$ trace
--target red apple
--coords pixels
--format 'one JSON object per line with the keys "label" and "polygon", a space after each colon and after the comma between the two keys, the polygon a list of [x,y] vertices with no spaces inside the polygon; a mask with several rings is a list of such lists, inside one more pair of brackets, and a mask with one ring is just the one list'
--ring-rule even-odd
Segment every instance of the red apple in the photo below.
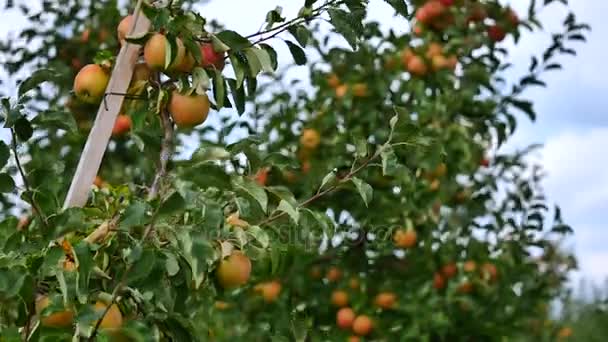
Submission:
{"label": "red apple", "polygon": [[201,54],[201,66],[205,68],[214,68],[219,70],[223,70],[225,63],[225,54],[222,52],[216,52],[211,43],[205,43],[200,46]]}

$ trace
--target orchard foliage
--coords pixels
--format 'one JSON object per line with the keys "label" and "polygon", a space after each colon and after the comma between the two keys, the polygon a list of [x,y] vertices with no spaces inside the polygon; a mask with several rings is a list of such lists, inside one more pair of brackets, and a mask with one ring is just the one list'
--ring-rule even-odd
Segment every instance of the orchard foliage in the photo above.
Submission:
{"label": "orchard foliage", "polygon": [[[284,17],[281,7],[269,11],[258,33],[236,32],[196,10],[195,1],[146,1],[142,12],[153,24],[148,34],[130,36],[132,7],[104,0],[91,2],[67,1],[16,4],[31,23],[18,37],[0,42],[9,83],[29,73],[20,83],[16,96],[2,98],[2,122],[11,139],[8,144],[0,142],[0,305],[0,341],[37,340],[233,341],[247,338],[257,341],[352,341],[556,339],[562,330],[546,324],[550,302],[563,294],[568,272],[576,266],[574,258],[561,250],[558,242],[572,230],[563,221],[558,207],[551,209],[540,185],[543,173],[527,156],[536,146],[509,155],[497,151],[515,131],[520,114],[536,119],[533,102],[525,97],[529,87],[544,86],[543,74],[560,68],[560,55],[574,55],[573,45],[590,29],[570,13],[548,47],[532,58],[526,73],[516,82],[508,81],[509,55],[503,43],[543,29],[537,14],[546,6],[567,6],[567,1],[530,1],[527,13],[517,13],[500,1],[428,0],[406,1],[306,0],[295,18]],[[62,209],[63,201],[98,106],[103,106],[110,95],[126,98],[86,207]],[[127,94],[109,94],[105,89],[120,44],[141,44],[141,56]],[[390,6],[399,25],[409,25],[409,30],[368,20],[369,6]],[[289,78],[291,64],[309,69],[310,82]]]}

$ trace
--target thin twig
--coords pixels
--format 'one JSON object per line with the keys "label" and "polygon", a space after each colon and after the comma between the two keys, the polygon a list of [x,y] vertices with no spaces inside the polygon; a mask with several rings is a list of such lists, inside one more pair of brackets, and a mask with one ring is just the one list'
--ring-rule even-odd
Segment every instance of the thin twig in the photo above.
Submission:
{"label": "thin twig", "polygon": [[320,15],[327,7],[334,5],[339,5],[345,1],[343,0],[332,0],[316,8],[311,11],[311,15],[306,17],[303,16],[299,16],[273,28],[268,29],[263,31],[259,31],[253,34],[246,36],[247,40],[258,36],[262,36],[265,34],[273,32],[277,30],[284,31],[290,27],[303,21],[314,19]]}
{"label": "thin twig", "polygon": [[158,169],[148,195],[148,199],[151,200],[157,197],[162,183],[167,173],[167,165],[173,154],[173,149],[174,127],[167,110],[162,110],[160,116],[163,129],[163,138],[162,138]]}
{"label": "thin twig", "polygon": [[14,128],[10,128],[11,135],[12,141],[11,146],[13,151],[14,157],[15,162],[19,173],[21,177],[26,191],[26,195],[28,198],[32,207],[34,214],[38,215],[43,225],[48,229],[48,222],[46,218],[43,214],[41,209],[38,205],[34,199],[32,191],[27,178],[23,167],[18,156],[17,145],[17,140],[16,133]]}
{"label": "thin twig", "polygon": [[[255,45],[268,40],[274,38],[288,29],[293,26],[316,19],[321,16],[326,9],[331,6],[337,6],[345,2],[342,0],[332,0],[312,10],[310,16],[299,16],[288,21],[282,24],[275,27],[246,36],[246,38],[250,39],[254,37],[260,36],[261,37],[252,44]],[[269,33],[273,33],[269,36],[264,37],[264,35]]]}
{"label": "thin twig", "polygon": [[[356,168],[355,168],[345,176],[340,179],[338,183],[334,185],[329,187],[325,190],[317,193],[311,197],[297,205],[296,208],[302,208],[307,206],[311,203],[324,196],[336,190],[341,185],[351,180],[355,175],[366,167],[374,160],[381,155],[384,148],[383,146],[372,156],[366,160],[360,165]],[[288,213],[282,211],[271,216],[257,224],[257,226],[262,226],[272,222],[286,215]]]}

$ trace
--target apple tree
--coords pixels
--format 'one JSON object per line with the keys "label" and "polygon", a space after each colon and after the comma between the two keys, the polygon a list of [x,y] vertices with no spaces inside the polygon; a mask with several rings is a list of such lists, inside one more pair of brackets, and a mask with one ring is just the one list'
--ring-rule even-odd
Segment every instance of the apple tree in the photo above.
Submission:
{"label": "apple tree", "polygon": [[[414,1],[306,0],[295,17],[284,16],[280,6],[268,12],[258,32],[237,32],[215,20],[194,1],[136,1],[128,5],[106,0],[86,2],[67,1],[7,2],[6,9],[20,11],[30,22],[19,35],[0,42],[5,58],[3,88],[17,90],[2,97],[2,122],[8,138],[0,147],[0,341],[38,340],[231,341],[244,339],[282,341],[527,340],[533,338],[550,341],[563,337],[559,326],[549,326],[550,303],[564,294],[568,272],[577,266],[573,256],[560,249],[560,241],[573,231],[562,219],[559,207],[551,208],[542,188],[543,170],[528,157],[536,146],[508,154],[499,149],[515,132],[518,120],[537,118],[533,103],[525,94],[530,87],[546,86],[542,76],[560,68],[562,55],[575,55],[575,42],[584,40],[589,27],[568,13],[561,32],[552,32],[549,44],[532,57],[523,74],[516,78],[509,57],[521,36],[544,32],[538,14],[547,6],[568,6],[567,1],[531,1],[523,14],[496,0],[420,0]],[[104,157],[84,206],[63,205],[91,128],[104,120],[94,114],[116,98],[124,100],[114,126]],[[125,94],[110,89],[121,68],[120,52],[136,46],[140,54]],[[394,13],[393,24],[369,19],[368,9],[383,5]],[[132,33],[142,19],[151,24],[142,34]]]}

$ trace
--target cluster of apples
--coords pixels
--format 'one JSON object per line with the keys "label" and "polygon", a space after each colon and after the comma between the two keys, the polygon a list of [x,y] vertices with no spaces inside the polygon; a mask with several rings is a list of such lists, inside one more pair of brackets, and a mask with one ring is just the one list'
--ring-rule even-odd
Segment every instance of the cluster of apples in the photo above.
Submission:
{"label": "cluster of apples", "polygon": [[[462,278],[456,289],[457,292],[461,294],[468,294],[474,291],[474,284],[471,280],[478,274],[482,280],[488,283],[494,283],[498,278],[498,269],[492,262],[485,262],[480,266],[473,260],[467,260],[461,264],[462,271],[466,277]],[[459,271],[458,264],[451,262],[442,266],[433,276],[433,287],[438,290],[443,290],[446,286],[448,281],[456,276]]]}
{"label": "cluster of apples", "polygon": [[[51,305],[51,299],[45,295],[40,297],[36,300],[35,309],[42,325],[46,327],[57,328],[66,328],[72,326],[74,323],[75,312],[68,308],[62,311],[57,311],[50,313],[45,312],[45,309]],[[107,310],[107,312],[99,324],[100,329],[110,332],[114,332],[122,326],[123,322],[123,316],[119,308],[116,304],[112,304],[108,310],[108,304],[102,301],[98,301],[91,305],[94,311],[101,314]],[[94,321],[92,325],[96,325],[98,323]]]}
{"label": "cluster of apples", "polygon": [[[426,27],[438,31],[442,30],[455,23],[454,13],[458,11],[451,11],[452,7],[464,8],[467,15],[465,22],[468,24],[479,24],[484,25],[486,31],[489,39],[494,42],[499,42],[505,39],[507,32],[517,27],[519,23],[519,19],[516,13],[509,6],[498,12],[488,10],[487,5],[480,2],[474,2],[459,0],[427,0],[416,10],[416,24],[413,31],[418,35],[422,35]],[[486,21],[489,17],[490,21]]]}
{"label": "cluster of apples", "polygon": [[430,70],[434,71],[447,70],[454,70],[458,63],[457,55],[452,55],[446,56],[443,46],[439,43],[435,42],[431,42],[426,48],[426,52],[420,52],[426,47],[421,47],[417,49],[407,47],[401,54],[401,60],[404,67],[412,76],[422,77],[428,74]]}
{"label": "cluster of apples", "polygon": [[[211,43],[203,43],[199,45],[201,57],[201,61],[199,65],[189,51],[187,51],[181,39],[176,37],[177,52],[169,66],[165,65],[167,58],[169,42],[165,34],[160,32],[154,32],[143,46],[143,55],[144,63],[138,63],[135,67],[132,82],[149,81],[154,74],[160,72],[164,73],[170,77],[178,75],[191,73],[195,67],[212,68],[222,71],[225,65],[225,52],[216,51]],[[179,127],[186,128],[193,127],[203,123],[207,118],[210,108],[210,102],[207,94],[183,94],[174,89],[171,93],[167,109],[171,116],[173,123]],[[103,98],[110,78],[109,65],[89,64],[81,68],[74,80],[74,93],[79,101],[89,104],[99,104]],[[133,24],[134,17],[130,15],[122,19],[117,29],[117,35],[121,45],[125,44],[128,33]],[[113,130],[113,135],[117,136],[128,132],[131,128],[131,118],[125,114],[119,114]]]}
{"label": "cluster of apples", "polygon": [[[358,277],[353,276],[343,281],[344,275],[341,269],[336,266],[329,266],[324,276],[320,266],[316,265],[310,269],[310,275],[314,280],[319,280],[323,277],[326,279],[328,284],[339,286],[331,294],[330,301],[332,305],[336,310],[336,325],[339,329],[351,331],[354,335],[349,338],[349,341],[360,341],[360,337],[372,334],[374,327],[374,319],[368,315],[363,313],[357,314],[351,305],[351,295],[367,296],[367,291],[363,291]],[[371,297],[370,307],[379,311],[393,310],[397,308],[398,298],[396,294],[389,290],[381,290]]]}

